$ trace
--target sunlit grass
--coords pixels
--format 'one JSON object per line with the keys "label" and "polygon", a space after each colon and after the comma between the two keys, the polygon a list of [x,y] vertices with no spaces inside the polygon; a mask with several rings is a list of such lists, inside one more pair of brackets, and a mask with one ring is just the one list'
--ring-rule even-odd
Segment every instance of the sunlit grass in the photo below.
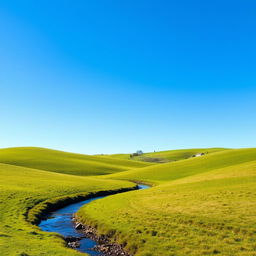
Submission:
{"label": "sunlit grass", "polygon": [[140,156],[135,156],[131,158],[131,154],[118,154],[108,155],[114,158],[125,159],[141,161],[164,162],[175,161],[189,158],[193,156],[194,155],[201,153],[208,154],[220,151],[227,150],[224,148],[197,148],[193,149],[187,149],[171,150],[154,152],[144,153]]}
{"label": "sunlit grass", "polygon": [[106,174],[128,170],[132,168],[139,168],[151,165],[145,162],[133,161],[118,159],[114,159],[110,157],[94,156],[79,154],[71,153],[60,151],[42,148],[28,147],[20,147],[18,148],[14,148],[0,149],[0,163],[4,163],[38,169],[62,173],[84,176],[93,175],[99,175]]}
{"label": "sunlit grass", "polygon": [[[56,234],[42,232],[38,227],[32,225],[31,222],[35,222],[45,206],[44,201],[55,203],[67,197],[74,198],[79,195],[97,191],[117,189],[134,185],[126,180],[137,180],[153,184],[155,187],[142,191],[136,191],[108,197],[94,202],[82,208],[79,212],[80,218],[86,223],[97,226],[99,232],[109,234],[119,242],[126,244],[126,249],[138,256],[156,256],[160,255],[175,256],[187,255],[192,256],[211,255],[234,256],[256,256],[256,250],[256,155],[256,149],[223,150],[195,158],[185,159],[184,153],[180,160],[163,164],[149,164],[132,160],[122,160],[107,156],[86,156],[45,149],[31,148],[18,148],[12,149],[0,150],[0,217],[0,249],[1,255],[21,256],[54,255],[83,255],[77,251],[66,248],[62,239]],[[104,169],[115,165],[116,170]],[[102,175],[106,173],[113,173],[109,175]]]}
{"label": "sunlit grass", "polygon": [[129,171],[105,176],[108,178],[126,179],[135,180],[139,180],[146,181],[154,183],[160,183],[164,182],[178,179],[210,171],[216,169],[247,162],[252,161],[256,159],[256,149],[236,149],[234,150],[226,150],[194,158],[191,158],[174,162],[151,166],[140,169],[133,169]]}
{"label": "sunlit grass", "polygon": [[[51,198],[76,194],[82,194],[94,191],[116,189],[133,185],[128,182],[109,181],[86,177],[82,177],[51,172],[4,164],[0,164],[0,254],[2,256],[23,256],[27,255],[31,256],[40,255],[57,255],[61,256],[68,255],[82,255],[76,251],[64,247],[63,240],[56,235],[40,231],[36,226],[33,226],[26,221],[26,215],[27,211],[41,201]],[[30,219],[33,220],[32,214]]]}
{"label": "sunlit grass", "polygon": [[92,203],[82,208],[78,214],[83,221],[92,225],[96,225],[99,231],[103,233],[111,233],[121,243],[126,244],[126,248],[137,256],[164,255],[176,256],[191,255],[195,256],[206,255],[239,256],[256,256],[256,149],[241,149],[222,152],[199,158],[145,168],[139,170],[127,172],[116,175],[110,175],[110,177],[117,176],[128,179],[145,180],[159,185],[147,190],[130,192],[126,194],[115,195]]}

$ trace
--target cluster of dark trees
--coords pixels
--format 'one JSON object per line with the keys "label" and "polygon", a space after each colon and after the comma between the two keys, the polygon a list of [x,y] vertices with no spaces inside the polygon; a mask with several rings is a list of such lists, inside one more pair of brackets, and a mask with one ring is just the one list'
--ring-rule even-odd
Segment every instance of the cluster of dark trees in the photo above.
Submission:
{"label": "cluster of dark trees", "polygon": [[131,158],[135,156],[139,156],[143,154],[143,151],[139,150],[135,151],[137,152],[131,154],[130,157]]}

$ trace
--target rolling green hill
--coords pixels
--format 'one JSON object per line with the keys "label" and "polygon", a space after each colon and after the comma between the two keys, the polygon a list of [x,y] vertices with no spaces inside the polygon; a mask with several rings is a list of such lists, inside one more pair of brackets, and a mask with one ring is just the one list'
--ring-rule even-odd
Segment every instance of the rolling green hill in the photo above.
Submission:
{"label": "rolling green hill", "polygon": [[[54,202],[58,200],[58,197],[73,197],[95,191],[109,190],[116,189],[123,187],[130,187],[134,185],[128,182],[112,181],[103,180],[90,177],[82,177],[51,172],[0,163],[0,253],[1,256],[24,256],[47,255],[72,256],[85,255],[64,247],[64,242],[56,234],[43,232],[37,227],[32,225],[26,221],[26,214],[28,210],[40,202],[50,199]],[[38,210],[33,212],[29,215],[30,221],[36,217],[32,215],[37,213]]]}
{"label": "rolling green hill", "polygon": [[116,178],[132,180],[139,180],[153,183],[157,185],[147,190],[130,192],[109,197],[91,203],[80,209],[78,215],[83,222],[97,227],[100,233],[110,234],[121,243],[125,244],[127,249],[136,256],[156,256],[160,255],[177,256],[204,256],[216,255],[227,256],[252,256],[256,255],[256,160],[256,149],[239,149],[219,152],[196,158],[123,172],[118,174],[108,175],[108,178]]}
{"label": "rolling green hill", "polygon": [[10,148],[0,150],[0,251],[2,256],[30,256],[51,255],[62,256],[85,255],[64,247],[64,242],[57,234],[43,232],[37,227],[31,224],[48,204],[43,202],[57,203],[65,198],[75,198],[79,195],[85,195],[91,192],[129,187],[134,186],[128,180],[153,184],[155,186],[147,190],[131,192],[107,197],[91,203],[80,209],[78,216],[83,222],[97,227],[98,232],[110,235],[119,242],[124,244],[126,249],[136,256],[156,256],[160,255],[175,256],[211,256],[215,255],[226,256],[256,256],[256,250],[256,149],[208,149],[203,156],[191,158],[191,154],[202,153],[202,149],[181,150],[151,153],[155,156],[167,159],[172,162],[158,164],[126,159],[120,159],[124,156],[90,156],[40,148]]}
{"label": "rolling green hill", "polygon": [[140,169],[134,169],[127,171],[106,176],[107,178],[124,179],[140,181],[146,181],[152,183],[160,183],[177,179],[205,172],[216,169],[234,165],[247,162],[252,161],[256,159],[256,149],[235,149],[233,150],[226,150],[197,157],[159,165],[154,165]]}
{"label": "rolling green hill", "polygon": [[220,151],[227,150],[224,148],[199,148],[195,149],[186,149],[172,150],[155,152],[145,153],[143,155],[139,156],[130,157],[131,154],[117,154],[109,155],[114,158],[135,160],[139,161],[150,162],[161,163],[180,160],[186,159],[191,157],[194,155],[201,153],[208,154]]}
{"label": "rolling green hill", "polygon": [[139,168],[151,165],[143,162],[125,160],[108,157],[94,156],[71,153],[60,151],[42,148],[30,147],[21,147],[17,148],[12,148],[0,149],[0,163],[4,163],[14,165],[56,172],[77,175],[85,176],[90,175],[99,175],[106,174],[123,171],[133,168]]}

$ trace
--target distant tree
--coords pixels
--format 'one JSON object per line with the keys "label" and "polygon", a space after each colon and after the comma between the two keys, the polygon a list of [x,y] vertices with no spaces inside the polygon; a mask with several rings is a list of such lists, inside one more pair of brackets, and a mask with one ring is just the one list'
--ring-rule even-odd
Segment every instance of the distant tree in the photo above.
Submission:
{"label": "distant tree", "polygon": [[141,150],[137,150],[136,154],[137,152],[137,155],[142,155],[143,153],[143,151]]}

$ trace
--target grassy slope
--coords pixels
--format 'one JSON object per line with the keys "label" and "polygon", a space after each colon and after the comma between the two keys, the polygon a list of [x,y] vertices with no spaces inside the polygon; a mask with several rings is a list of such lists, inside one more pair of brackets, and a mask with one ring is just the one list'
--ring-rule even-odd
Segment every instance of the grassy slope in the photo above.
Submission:
{"label": "grassy slope", "polygon": [[193,159],[124,172],[119,175],[110,175],[110,177],[151,181],[159,185],[147,190],[130,192],[126,194],[112,196],[92,203],[84,207],[79,211],[79,215],[84,221],[93,225],[97,225],[100,232],[105,233],[115,230],[117,239],[121,242],[127,243],[127,248],[137,256],[156,256],[161,255],[174,256],[193,255],[252,256],[256,255],[256,175],[256,149],[242,149],[225,151]]}
{"label": "grassy slope", "polygon": [[158,160],[159,162],[163,161],[161,162],[175,161],[189,158],[198,153],[212,153],[220,151],[227,150],[224,148],[198,148],[194,149],[186,149],[172,150],[155,152],[145,153],[141,156],[130,158],[130,154],[119,154],[109,155],[114,158],[125,159],[131,159],[141,161],[150,161],[150,160],[154,161]]}
{"label": "grassy slope", "polygon": [[85,176],[90,175],[99,175],[106,174],[123,171],[133,168],[139,168],[149,166],[149,163],[145,163],[137,161],[132,161],[119,159],[115,159],[110,157],[92,156],[65,152],[61,151],[53,150],[43,148],[23,147],[18,148],[14,148],[0,149],[0,163],[3,163],[33,168],[62,173]]}
{"label": "grassy slope", "polygon": [[53,255],[66,256],[85,255],[79,253],[74,250],[68,249],[63,246],[63,241],[57,236],[52,233],[47,233],[40,231],[38,227],[30,225],[25,219],[26,211],[39,202],[51,198],[78,193],[114,189],[131,186],[132,184],[128,182],[124,182],[98,179],[90,177],[82,177],[57,173],[22,167],[5,164],[0,164],[0,252],[0,256],[21,256]]}
{"label": "grassy slope", "polygon": [[145,181],[155,183],[160,183],[168,181],[182,178],[188,176],[210,171],[215,169],[247,162],[251,161],[256,159],[256,149],[239,149],[235,150],[227,150],[210,154],[204,156],[182,160],[175,162],[168,163],[155,166],[155,165],[147,167],[140,169],[135,169],[127,171],[106,176],[108,178],[124,179]]}

